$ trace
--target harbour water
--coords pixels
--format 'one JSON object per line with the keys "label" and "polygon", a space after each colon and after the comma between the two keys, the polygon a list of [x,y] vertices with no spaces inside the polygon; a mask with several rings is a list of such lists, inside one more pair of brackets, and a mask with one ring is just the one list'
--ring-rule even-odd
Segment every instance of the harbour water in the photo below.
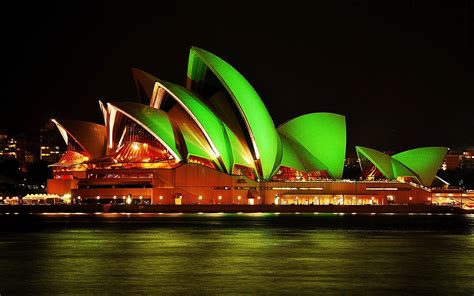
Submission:
{"label": "harbour water", "polygon": [[105,292],[115,294],[278,294],[339,294],[346,295],[361,294],[384,295],[389,294],[474,295],[474,215],[382,214],[143,214],[67,214],[16,215],[0,215],[0,294],[101,294]]}

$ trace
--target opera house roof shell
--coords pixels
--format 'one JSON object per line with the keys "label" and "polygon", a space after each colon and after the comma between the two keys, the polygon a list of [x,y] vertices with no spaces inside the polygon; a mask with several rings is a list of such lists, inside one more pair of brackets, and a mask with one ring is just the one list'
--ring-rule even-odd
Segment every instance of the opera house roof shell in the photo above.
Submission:
{"label": "opera house roof shell", "polygon": [[[317,173],[328,178],[341,179],[343,171],[346,151],[346,121],[343,115],[331,113],[313,113],[302,115],[276,127],[266,107],[253,87],[238,71],[225,61],[213,54],[197,47],[192,47],[189,54],[186,87],[162,80],[138,69],[132,70],[141,103],[131,102],[110,102],[106,104],[99,102],[105,124],[101,125],[91,123],[67,121],[55,122],[69,147],[68,151],[83,155],[82,159],[76,155],[62,161],[63,166],[99,162],[124,163],[166,163],[170,166],[188,162],[197,162],[228,174],[236,174],[242,170],[260,180],[270,180],[284,168],[307,174]],[[358,156],[369,160],[390,180],[401,174],[413,175],[419,182],[425,185],[432,182],[432,174],[438,169],[446,151],[432,148],[403,152],[392,157],[368,148],[357,147]]]}
{"label": "opera house roof shell", "polygon": [[448,151],[448,148],[444,147],[426,147],[409,150],[390,156],[379,151],[365,147],[357,146],[356,151],[360,160],[362,168],[367,165],[367,160],[372,164],[388,179],[396,179],[400,177],[410,177],[416,179],[421,185],[430,186],[435,178],[436,174]]}

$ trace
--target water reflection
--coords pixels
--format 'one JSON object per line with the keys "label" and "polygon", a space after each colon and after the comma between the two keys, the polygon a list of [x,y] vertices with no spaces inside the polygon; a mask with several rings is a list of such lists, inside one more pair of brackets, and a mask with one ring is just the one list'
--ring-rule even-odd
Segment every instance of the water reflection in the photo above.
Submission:
{"label": "water reflection", "polygon": [[242,294],[256,293],[261,294],[380,294],[423,293],[472,295],[474,279],[474,216],[422,215],[378,215],[300,214],[260,214],[252,215],[244,214],[159,215],[155,214],[131,215],[116,214],[94,215],[72,215],[0,216],[0,293],[99,293],[106,291],[113,293],[133,293],[220,294],[224,292]]}

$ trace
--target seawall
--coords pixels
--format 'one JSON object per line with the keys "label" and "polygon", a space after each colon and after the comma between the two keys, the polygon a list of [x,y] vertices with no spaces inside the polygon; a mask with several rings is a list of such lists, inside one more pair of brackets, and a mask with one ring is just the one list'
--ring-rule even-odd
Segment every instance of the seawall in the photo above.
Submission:
{"label": "seawall", "polygon": [[203,205],[114,205],[108,204],[102,205],[4,205],[0,206],[0,214],[12,213],[20,213],[24,214],[33,213],[136,213],[215,213],[223,212],[228,213],[254,213],[258,212],[271,213],[311,213],[315,212],[326,213],[441,213],[464,214],[474,213],[474,211],[465,210],[457,207],[445,206],[417,205],[394,205],[372,206],[368,205],[364,206],[336,205],[272,205]]}

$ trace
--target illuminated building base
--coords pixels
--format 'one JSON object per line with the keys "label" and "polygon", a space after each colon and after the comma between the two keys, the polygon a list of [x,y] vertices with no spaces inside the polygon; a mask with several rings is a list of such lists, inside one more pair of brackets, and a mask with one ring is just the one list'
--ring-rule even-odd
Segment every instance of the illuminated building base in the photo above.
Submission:
{"label": "illuminated building base", "polygon": [[432,193],[425,188],[418,185],[393,181],[334,181],[330,180],[308,181],[282,181],[260,182],[254,181],[244,176],[235,176],[226,174],[199,164],[185,164],[172,169],[135,169],[131,168],[111,169],[90,169],[70,178],[66,177],[68,172],[57,173],[56,178],[48,181],[48,193],[55,194],[64,194],[70,192],[74,201],[78,203],[125,203],[130,196],[129,203],[160,204],[229,204],[256,205],[260,204],[301,205],[377,205],[400,204],[430,204],[432,200]]}

